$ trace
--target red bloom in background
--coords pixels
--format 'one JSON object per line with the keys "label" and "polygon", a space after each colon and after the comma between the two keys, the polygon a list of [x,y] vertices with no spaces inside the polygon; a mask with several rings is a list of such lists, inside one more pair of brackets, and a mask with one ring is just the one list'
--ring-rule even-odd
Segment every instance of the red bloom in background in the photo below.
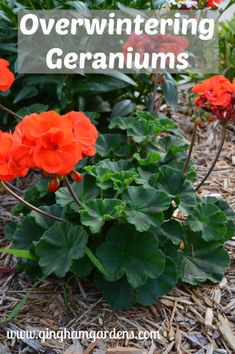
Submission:
{"label": "red bloom in background", "polygon": [[17,126],[15,130],[14,136],[17,143],[13,151],[13,157],[15,162],[24,167],[41,169],[46,173],[64,176],[70,173],[78,162],[85,156],[90,156],[94,155],[96,151],[94,147],[98,134],[96,129],[85,115],[79,112],[71,112],[66,115],[60,116],[55,110],[38,114],[32,114],[24,118]]}
{"label": "red bloom in background", "polygon": [[0,132],[0,147],[1,145],[0,154],[0,180],[6,181],[10,181],[14,180],[17,176],[22,177],[26,175],[28,171],[28,170],[29,169],[20,167],[16,164],[13,162],[11,152],[15,142],[13,135],[9,133],[5,133],[1,131]]}
{"label": "red bloom in background", "polygon": [[194,93],[201,95],[195,99],[196,106],[202,108],[206,111],[214,114],[214,117],[222,121],[227,121],[235,119],[235,109],[234,105],[233,98],[235,94],[235,78],[232,83],[222,75],[217,75],[213,77],[206,80],[200,84],[195,85],[192,89]]}
{"label": "red bloom in background", "polygon": [[230,102],[231,98],[232,85],[228,79],[227,79],[222,75],[217,75],[204,81],[200,84],[195,85],[193,88],[193,92],[196,93],[200,94],[200,97],[196,98],[196,105],[200,105],[204,102],[213,106],[222,106],[226,107]]}
{"label": "red bloom in background", "polygon": [[207,0],[206,3],[206,7],[215,8],[217,8],[220,4],[221,6],[222,1],[223,0]]}
{"label": "red bloom in background", "polygon": [[74,139],[80,143],[83,157],[87,156],[91,156],[95,155],[96,151],[95,146],[94,146],[98,137],[98,132],[96,128],[91,122],[90,119],[84,114],[85,113],[72,111],[62,116],[64,119],[68,119],[71,124],[72,124],[72,128]]}
{"label": "red bloom in background", "polygon": [[7,60],[3,59],[0,58],[0,91],[7,91],[11,87],[13,83],[15,78],[13,73],[9,70],[10,63]]}
{"label": "red bloom in background", "polygon": [[156,48],[154,42],[150,36],[146,35],[138,35],[134,33],[132,33],[129,37],[128,39],[123,46],[123,52],[125,59],[126,59],[128,51],[128,48],[133,48],[133,53],[140,53],[140,58],[143,59],[144,55],[144,53],[154,53]]}
{"label": "red bloom in background", "polygon": [[153,36],[145,35],[137,35],[133,32],[123,46],[123,52],[126,59],[127,55],[129,46],[133,48],[133,53],[140,53],[140,58],[143,60],[145,52],[150,54],[155,53],[173,53],[177,57],[179,53],[183,52],[188,46],[189,42],[186,38],[182,36],[172,35],[157,35]]}
{"label": "red bloom in background", "polygon": [[153,37],[153,40],[155,44],[156,51],[162,53],[172,53],[177,57],[179,53],[183,52],[189,46],[189,42],[188,39],[182,36],[172,35],[157,35]]}

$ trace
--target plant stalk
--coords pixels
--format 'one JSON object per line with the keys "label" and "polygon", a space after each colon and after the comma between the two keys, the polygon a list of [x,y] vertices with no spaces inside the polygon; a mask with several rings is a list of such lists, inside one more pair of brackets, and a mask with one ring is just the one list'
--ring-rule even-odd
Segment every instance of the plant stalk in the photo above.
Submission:
{"label": "plant stalk", "polygon": [[186,173],[187,170],[190,162],[193,149],[195,142],[196,135],[197,131],[197,126],[198,125],[194,124],[193,132],[190,146],[186,162],[185,163],[183,170],[183,173]]}
{"label": "plant stalk", "polygon": [[74,191],[66,175],[64,178],[65,187],[66,186],[68,190],[72,197],[79,207],[83,206],[82,205],[82,204]]}
{"label": "plant stalk", "polygon": [[13,116],[22,120],[23,118],[23,117],[12,111],[1,104],[0,105],[0,109]]}
{"label": "plant stalk", "polygon": [[195,191],[199,191],[197,190],[203,185],[210,175],[214,168],[218,160],[222,150],[226,137],[227,128],[227,124],[226,123],[222,125],[222,137],[220,145],[214,160],[211,166],[206,175],[196,188]]}
{"label": "plant stalk", "polygon": [[27,207],[44,216],[55,220],[57,221],[64,222],[65,220],[54,215],[48,213],[40,209],[26,201],[21,197],[16,194],[11,188],[2,181],[0,181],[0,186],[2,186],[5,191],[9,194],[11,195],[21,203]]}
{"label": "plant stalk", "polygon": [[158,83],[158,76],[157,72],[154,76],[154,80],[155,78],[153,93],[151,103],[150,109],[150,113],[154,114],[155,112],[156,114],[155,109],[155,99],[157,91]]}

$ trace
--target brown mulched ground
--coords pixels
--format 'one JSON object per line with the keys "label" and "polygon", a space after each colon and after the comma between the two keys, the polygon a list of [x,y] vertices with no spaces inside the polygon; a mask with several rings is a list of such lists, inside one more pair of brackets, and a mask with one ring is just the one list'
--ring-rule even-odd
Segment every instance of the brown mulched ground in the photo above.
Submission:
{"label": "brown mulched ground", "polygon": [[[227,247],[230,251],[231,265],[222,281],[218,285],[204,284],[194,288],[185,284],[181,284],[169,294],[163,297],[151,307],[145,308],[139,306],[127,312],[120,312],[114,311],[104,302],[99,293],[87,283],[74,282],[71,278],[66,284],[61,280],[51,279],[46,281],[32,292],[22,312],[8,324],[0,324],[0,354],[15,353],[60,353],[73,354],[82,352],[81,343],[86,354],[92,353],[101,354],[109,347],[118,345],[143,349],[150,354],[163,354],[172,353],[187,354],[191,353],[204,354],[230,354],[235,353],[235,244],[233,240]],[[74,345],[68,340],[61,343],[57,340],[49,340],[45,343],[40,343],[40,340],[28,340],[18,341],[6,339],[6,330],[13,329],[56,330],[64,327],[68,329],[94,331],[115,329],[124,331],[133,330],[159,331],[160,335],[156,340],[137,341],[131,340],[101,340],[92,345],[92,340],[83,339],[79,343],[75,341]],[[235,210],[235,175],[234,171],[235,163],[235,126],[229,130],[228,138],[219,161],[213,173],[200,192],[208,194],[220,194]],[[14,274],[14,268],[17,260],[12,256],[0,255],[0,319],[3,320],[11,310],[30,289],[33,283],[23,274]],[[201,178],[212,160],[219,142],[219,126],[215,124],[200,128],[197,145],[194,151],[194,158],[201,164],[197,172]],[[6,221],[13,219],[9,211],[14,203],[12,198],[2,194],[0,198],[0,236]],[[178,112],[173,117],[184,127],[186,134],[190,134],[192,127],[189,117],[185,116],[184,112]],[[0,247],[9,246],[9,242],[0,237]]]}

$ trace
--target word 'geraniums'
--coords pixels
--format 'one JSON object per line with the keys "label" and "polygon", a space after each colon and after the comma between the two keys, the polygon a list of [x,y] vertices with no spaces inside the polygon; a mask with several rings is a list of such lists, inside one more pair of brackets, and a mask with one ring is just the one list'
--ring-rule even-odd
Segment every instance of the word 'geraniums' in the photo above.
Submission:
{"label": "word 'geraniums'", "polygon": [[9,90],[13,83],[15,78],[14,75],[9,69],[10,64],[7,60],[0,58],[0,91],[4,92],[8,90]]}
{"label": "word 'geraniums'", "polygon": [[195,85],[193,88],[193,92],[201,95],[195,99],[196,107],[198,108],[202,108],[205,112],[210,114],[208,117],[210,121],[217,119],[223,122],[235,120],[235,78],[232,83],[226,78],[222,75],[217,75],[204,81],[200,84]]}
{"label": "word 'geraniums'", "polygon": [[[6,149],[5,154],[5,175],[2,171],[0,178],[5,181],[13,180],[17,176],[25,175],[29,169],[39,169],[50,176],[53,175],[53,179],[49,183],[50,190],[55,190],[59,188],[58,176],[65,176],[71,173],[76,164],[83,158],[87,156],[93,156],[96,151],[94,146],[98,136],[98,133],[95,127],[88,118],[82,112],[70,112],[64,115],[59,115],[55,110],[38,114],[33,114],[26,116],[16,127],[13,135],[9,134],[11,141],[11,148]],[[3,177],[13,168],[16,173],[8,173],[7,179]],[[18,167],[20,173],[16,172]]]}

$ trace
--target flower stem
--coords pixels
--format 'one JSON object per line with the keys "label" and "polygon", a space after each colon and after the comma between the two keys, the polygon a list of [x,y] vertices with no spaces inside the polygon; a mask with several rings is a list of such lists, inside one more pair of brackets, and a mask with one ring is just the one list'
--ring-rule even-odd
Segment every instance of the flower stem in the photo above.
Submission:
{"label": "flower stem", "polygon": [[27,207],[44,216],[55,220],[57,221],[64,222],[65,220],[54,215],[48,213],[40,209],[26,201],[21,197],[16,194],[11,188],[2,181],[0,181],[0,186],[4,187],[3,188],[7,193],[11,195],[20,202]]}
{"label": "flower stem", "polygon": [[150,113],[154,114],[155,113],[155,114],[158,112],[155,112],[155,98],[156,96],[158,84],[158,75],[157,72],[154,76],[154,87],[152,97],[150,109]]}
{"label": "flower stem", "polygon": [[228,125],[224,124],[222,126],[222,137],[220,145],[214,160],[211,166],[206,175],[196,188],[195,191],[199,191],[198,190],[205,182],[210,175],[214,168],[218,160],[220,155],[226,138],[227,126]]}
{"label": "flower stem", "polygon": [[1,104],[0,105],[0,109],[13,116],[22,120],[23,118],[23,117],[12,111]]}
{"label": "flower stem", "polygon": [[187,170],[190,162],[193,149],[195,142],[196,134],[197,130],[197,126],[198,125],[194,124],[193,132],[190,146],[186,162],[185,163],[183,170],[183,173],[186,173]]}
{"label": "flower stem", "polygon": [[64,181],[65,185],[67,188],[72,197],[79,207],[83,206],[82,205],[82,204],[77,196],[70,183],[67,177],[64,177]]}

